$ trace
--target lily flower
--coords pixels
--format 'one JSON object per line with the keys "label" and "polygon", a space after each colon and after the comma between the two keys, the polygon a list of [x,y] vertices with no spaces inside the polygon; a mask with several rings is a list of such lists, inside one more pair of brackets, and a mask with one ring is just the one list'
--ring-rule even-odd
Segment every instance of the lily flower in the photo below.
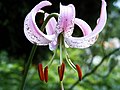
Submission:
{"label": "lily flower", "polygon": [[[95,28],[92,30],[88,24],[83,20],[78,18],[75,18],[75,9],[74,5],[70,4],[68,6],[64,6],[60,4],[60,14],[58,14],[58,20],[57,22],[53,16],[48,22],[46,26],[46,30],[47,34],[44,34],[38,27],[35,21],[35,17],[36,15],[43,7],[53,5],[48,1],[43,1],[41,2],[32,9],[30,13],[26,16],[24,23],[24,31],[25,35],[29,41],[33,43],[33,44],[40,45],[49,45],[50,50],[52,50],[56,49],[57,42],[57,38],[60,33],[63,33],[64,39],[65,44],[72,48],[86,48],[94,44],[97,39],[98,35],[103,29],[106,23],[107,16],[106,9],[106,2],[103,0],[102,1],[102,3],[100,15],[99,19],[97,20],[97,24]],[[72,37],[73,29],[74,31],[74,26],[75,24],[79,26],[82,31],[84,36],[82,37]],[[47,12],[45,15],[45,19],[47,16]]]}
{"label": "lily flower", "polygon": [[[64,40],[64,46],[73,48],[77,48],[81,49],[86,48],[94,44],[96,41],[98,37],[98,35],[103,29],[106,23],[107,17],[106,8],[106,4],[105,0],[101,0],[102,2],[100,16],[98,20],[97,19],[97,24],[93,30],[91,28],[84,20],[80,19],[75,17],[75,8],[73,4],[70,4],[66,6],[60,4],[60,13],[56,15],[58,15],[58,20],[57,20],[53,17],[50,18],[45,27],[46,29],[46,33],[48,34],[44,34],[38,27],[35,21],[35,17],[37,13],[41,12],[41,10],[43,7],[53,5],[48,1],[43,1],[36,5],[28,14],[25,19],[24,24],[24,32],[27,39],[32,43],[39,46],[44,45],[49,45],[49,49],[54,51],[59,43],[57,42],[60,42],[60,65],[58,68],[58,72],[60,79],[60,81],[62,81],[64,72],[65,70],[65,65],[66,64],[62,63],[63,58],[62,57],[62,40]],[[54,54],[52,58],[50,61],[43,71],[42,64],[40,64],[38,65],[38,69],[40,77],[41,80],[47,82],[48,80],[48,67],[51,63],[55,55]],[[66,59],[68,63],[71,67],[75,67],[72,69],[76,69],[80,80],[82,79],[82,73],[81,68],[78,64],[74,65],[71,61],[66,51]],[[79,26],[80,30],[82,30],[83,34],[83,36],[81,37],[73,37],[72,35],[74,28],[74,26],[75,24]],[[45,13],[45,15],[44,19],[46,20],[49,15],[48,13]],[[58,40],[59,35],[60,35],[64,36],[62,37],[63,39]],[[62,88],[64,87],[61,84]]]}

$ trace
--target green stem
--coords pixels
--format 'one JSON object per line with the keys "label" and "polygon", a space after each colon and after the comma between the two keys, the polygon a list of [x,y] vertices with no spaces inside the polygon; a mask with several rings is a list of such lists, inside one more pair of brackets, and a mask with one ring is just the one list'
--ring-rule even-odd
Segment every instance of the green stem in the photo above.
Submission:
{"label": "green stem", "polygon": [[61,86],[61,90],[64,90],[63,82],[61,80],[60,84]]}
{"label": "green stem", "polygon": [[47,65],[45,66],[50,66],[52,63],[57,52],[57,48],[54,52],[54,53],[51,59]]}
{"label": "green stem", "polygon": [[62,63],[62,58],[63,60],[62,53],[62,38],[63,38],[61,33],[60,38],[60,66]]}
{"label": "green stem", "polygon": [[44,31],[44,29],[49,20],[53,17],[58,18],[58,15],[55,13],[53,13],[49,15],[45,20],[41,27],[41,30]]}
{"label": "green stem", "polygon": [[[26,79],[30,65],[34,56],[35,52],[37,48],[37,46],[35,45],[33,45],[32,49],[29,56],[27,63],[25,66],[25,70],[23,76],[22,83],[20,89],[20,90],[24,90]],[[44,29],[49,20],[53,17],[58,17],[58,15],[54,13],[51,14],[46,18],[41,27],[40,30],[44,31]]]}
{"label": "green stem", "polygon": [[34,56],[35,52],[37,48],[37,46],[35,45],[33,45],[32,49],[29,56],[27,63],[25,67],[25,69],[22,81],[21,89],[19,90],[24,90],[24,88],[26,80],[27,74],[30,66],[30,62],[31,63]]}

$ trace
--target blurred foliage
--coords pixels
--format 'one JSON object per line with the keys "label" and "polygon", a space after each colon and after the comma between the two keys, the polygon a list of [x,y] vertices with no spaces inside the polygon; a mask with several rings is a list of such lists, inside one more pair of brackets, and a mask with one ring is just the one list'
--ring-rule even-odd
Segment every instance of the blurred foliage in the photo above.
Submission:
{"label": "blurred foliage", "polygon": [[[65,90],[120,90],[120,68],[119,70],[120,64],[120,34],[119,36],[120,28],[120,8],[114,5],[117,0],[109,0],[108,5],[108,18],[106,26],[102,32],[99,36],[98,41],[94,45],[89,48],[85,49],[74,49],[68,48],[67,50],[69,54],[70,58],[75,64],[79,64],[81,66],[83,73],[83,79],[82,81],[78,81],[77,73],[72,69],[70,67],[65,60],[65,56],[64,59],[65,64],[66,62],[66,68],[64,78],[64,84]],[[19,89],[23,73],[25,64],[31,48],[32,44],[30,44],[28,40],[25,37],[23,33],[23,24],[24,18],[29,11],[40,1],[36,0],[27,0],[23,1],[19,0],[15,1],[16,0],[8,0],[7,3],[5,1],[1,0],[0,3],[0,10],[2,14],[0,14],[0,42],[1,40],[0,47],[0,90],[17,90]],[[30,68],[27,78],[25,89],[26,90],[59,90],[60,86],[59,85],[59,79],[57,69],[58,69],[59,61],[59,51],[58,49],[57,54],[50,68],[49,69],[49,79],[48,83],[40,82],[39,77],[37,70],[37,63],[42,62],[44,67],[52,57],[52,52],[48,51],[48,47],[39,47],[36,53],[33,64]],[[86,20],[93,28],[96,23],[92,22],[96,21],[98,14],[97,10],[99,9],[100,5],[95,0],[92,1],[88,0],[86,3],[86,0],[80,0],[81,4],[79,6],[78,4],[79,0],[73,0],[71,1],[65,0],[60,2],[64,3],[62,4],[72,3],[77,6],[76,7],[78,14],[77,12],[77,17],[79,17],[85,20]],[[51,10],[50,10],[45,9],[50,12],[58,10],[59,0],[51,0],[53,3]],[[96,12],[95,13],[91,12],[91,13],[87,11],[91,9]],[[90,4],[94,2],[94,6]],[[99,5],[97,8],[93,8],[97,6],[95,5]],[[89,5],[86,8],[85,5]],[[56,8],[52,9],[52,8],[56,6]],[[16,3],[15,5],[13,4]],[[82,11],[79,10],[84,10]]]}

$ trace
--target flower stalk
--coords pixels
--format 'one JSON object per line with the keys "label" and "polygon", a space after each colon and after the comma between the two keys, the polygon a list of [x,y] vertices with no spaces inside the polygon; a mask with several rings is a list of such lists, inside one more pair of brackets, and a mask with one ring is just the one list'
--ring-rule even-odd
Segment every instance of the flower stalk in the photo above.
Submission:
{"label": "flower stalk", "polygon": [[50,67],[52,63],[57,52],[57,48],[55,51],[54,49],[54,53],[52,57],[46,66],[49,66]]}
{"label": "flower stalk", "polygon": [[60,34],[60,66],[62,63],[63,58],[62,53],[62,37],[63,39],[62,34]]}
{"label": "flower stalk", "polygon": [[37,48],[37,46],[35,45],[33,45],[32,49],[29,56],[27,63],[25,67],[23,77],[21,86],[20,90],[24,90],[26,79],[30,65],[33,59],[35,52]]}
{"label": "flower stalk", "polygon": [[46,27],[46,25],[51,18],[53,17],[58,18],[58,15],[55,13],[51,13],[45,20],[41,27],[42,32],[43,32],[45,27]]}

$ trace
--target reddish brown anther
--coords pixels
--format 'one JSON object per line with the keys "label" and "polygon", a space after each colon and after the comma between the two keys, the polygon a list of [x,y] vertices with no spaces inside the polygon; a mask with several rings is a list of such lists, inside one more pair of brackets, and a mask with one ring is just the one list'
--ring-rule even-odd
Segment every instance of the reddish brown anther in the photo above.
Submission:
{"label": "reddish brown anther", "polygon": [[60,80],[61,82],[62,72],[60,66],[58,66],[58,72]]}
{"label": "reddish brown anther", "polygon": [[46,66],[44,70],[44,77],[46,84],[48,81],[48,66]]}
{"label": "reddish brown anther", "polygon": [[58,72],[60,80],[61,82],[63,79],[63,77],[65,69],[65,64],[63,62],[61,66],[58,66]]}
{"label": "reddish brown anther", "polygon": [[82,80],[82,71],[79,65],[77,64],[76,63],[76,67],[78,74],[79,80]]}
{"label": "reddish brown anther", "polygon": [[38,70],[39,76],[41,81],[44,81],[44,74],[42,64],[38,64]]}

